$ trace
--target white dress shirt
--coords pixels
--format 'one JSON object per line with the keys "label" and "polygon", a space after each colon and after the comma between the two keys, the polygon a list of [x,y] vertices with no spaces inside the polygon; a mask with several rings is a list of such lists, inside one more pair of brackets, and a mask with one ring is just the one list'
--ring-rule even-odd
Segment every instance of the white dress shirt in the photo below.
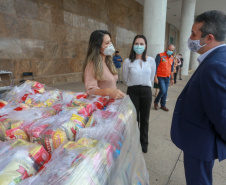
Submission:
{"label": "white dress shirt", "polygon": [[200,65],[201,63],[207,56],[209,54],[213,51],[218,48],[226,45],[226,44],[223,44],[219,45],[209,50],[203,54],[198,57],[197,59],[199,63]]}
{"label": "white dress shirt", "polygon": [[127,85],[128,86],[140,85],[144,86],[148,86],[152,87],[152,82],[154,81],[154,77],[156,72],[156,64],[154,58],[150,57],[147,57],[147,60],[145,61],[138,59],[134,60],[134,62],[131,62],[129,58],[125,59],[124,63],[123,64],[123,78]]}

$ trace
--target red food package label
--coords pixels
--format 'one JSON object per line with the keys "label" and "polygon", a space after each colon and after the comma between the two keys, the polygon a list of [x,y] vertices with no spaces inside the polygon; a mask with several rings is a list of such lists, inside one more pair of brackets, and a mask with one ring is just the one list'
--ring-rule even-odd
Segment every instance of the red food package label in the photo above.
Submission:
{"label": "red food package label", "polygon": [[45,150],[43,146],[41,146],[39,150],[32,156],[33,160],[39,165],[37,166],[41,166],[45,164],[44,163],[48,162],[49,158],[50,158],[49,153]]}
{"label": "red food package label", "polygon": [[101,97],[96,100],[100,102],[103,104],[104,107],[108,102],[108,99],[104,98],[105,97]]}
{"label": "red food package label", "polygon": [[6,105],[4,103],[0,102],[0,108],[4,107]]}
{"label": "red food package label", "polygon": [[32,86],[35,87],[33,88],[40,89],[44,87],[41,83],[37,82],[34,82],[36,83]]}
{"label": "red food package label", "polygon": [[87,98],[87,94],[79,94],[81,95],[77,95],[76,98],[76,99]]}
{"label": "red food package label", "polygon": [[96,107],[97,108],[101,110],[105,107],[99,102],[95,102],[93,103]]}
{"label": "red food package label", "polygon": [[50,125],[42,125],[37,127],[34,128],[34,130],[33,128],[31,132],[34,137],[38,138],[40,134],[43,130],[49,126]]}
{"label": "red food package label", "polygon": [[30,94],[24,94],[24,95],[21,99],[20,103],[25,102],[27,98],[27,96]]}

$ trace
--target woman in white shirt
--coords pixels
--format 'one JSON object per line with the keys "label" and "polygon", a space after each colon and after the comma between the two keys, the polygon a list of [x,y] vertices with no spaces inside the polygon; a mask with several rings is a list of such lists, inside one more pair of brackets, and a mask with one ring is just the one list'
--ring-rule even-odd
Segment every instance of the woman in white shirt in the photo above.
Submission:
{"label": "woman in white shirt", "polygon": [[147,46],[147,41],[144,35],[137,35],[134,39],[129,57],[124,61],[123,66],[123,76],[124,80],[128,86],[127,93],[130,97],[135,107],[137,112],[137,116],[138,126],[140,129],[140,140],[143,152],[147,154],[148,146],[148,141],[149,119],[150,111],[152,99],[152,93],[151,89],[155,74],[156,68],[155,60],[151,57],[146,56]]}

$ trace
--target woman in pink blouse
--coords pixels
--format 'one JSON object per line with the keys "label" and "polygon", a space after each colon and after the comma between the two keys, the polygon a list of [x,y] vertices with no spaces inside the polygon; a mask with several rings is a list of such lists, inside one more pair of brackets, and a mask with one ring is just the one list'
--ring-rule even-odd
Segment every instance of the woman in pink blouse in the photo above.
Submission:
{"label": "woman in pink blouse", "polygon": [[120,99],[126,95],[118,89],[117,90],[116,84],[118,77],[116,69],[111,57],[115,50],[112,44],[111,40],[111,36],[109,32],[102,30],[96,30],[90,36],[88,49],[85,61],[83,67],[83,81],[85,85],[86,91],[88,95],[92,95],[109,96],[115,99]]}

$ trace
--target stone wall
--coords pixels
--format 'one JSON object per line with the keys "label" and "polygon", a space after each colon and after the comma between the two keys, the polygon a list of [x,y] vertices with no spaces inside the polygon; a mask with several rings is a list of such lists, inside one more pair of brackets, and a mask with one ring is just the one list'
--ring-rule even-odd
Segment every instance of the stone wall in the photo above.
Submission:
{"label": "stone wall", "polygon": [[[92,31],[99,29],[108,30],[112,35],[112,40],[116,49],[120,51],[121,56],[125,59],[128,55],[131,48],[131,44],[135,35],[143,33],[143,6],[134,0],[0,0],[0,70],[8,70],[13,72],[15,84],[18,84],[22,77],[22,72],[33,72],[35,80],[48,85],[59,83],[63,83],[81,81],[81,76],[82,64],[85,58],[89,38]],[[0,86],[6,85],[7,81],[7,76],[2,76]]]}

